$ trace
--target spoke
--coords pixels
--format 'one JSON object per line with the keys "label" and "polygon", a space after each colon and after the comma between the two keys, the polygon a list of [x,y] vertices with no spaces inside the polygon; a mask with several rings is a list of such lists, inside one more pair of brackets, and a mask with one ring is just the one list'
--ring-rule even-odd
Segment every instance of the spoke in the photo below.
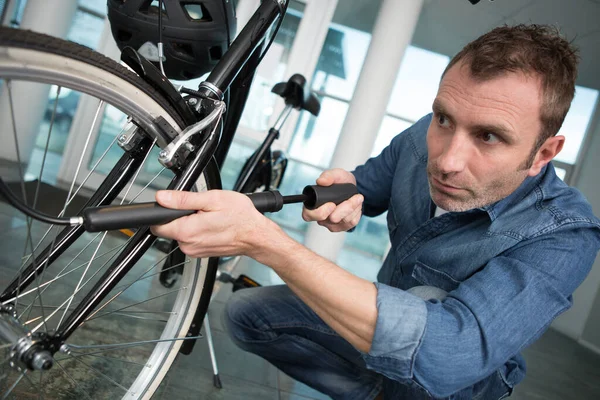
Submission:
{"label": "spoke", "polygon": [[[44,393],[42,387],[38,388],[27,374],[25,374],[23,375],[28,382],[32,387],[34,390],[39,391],[39,392],[42,396],[41,398],[43,399],[43,395]],[[41,374],[40,375],[41,377]]]}
{"label": "spoke", "polygon": [[[119,287],[118,288],[124,287],[128,288],[132,286],[136,283],[160,274],[163,272],[173,269],[188,263],[191,261],[187,260],[185,261],[177,264],[167,268],[163,269],[159,272],[154,273],[146,276],[141,277],[134,281],[130,284],[126,284]],[[120,292],[123,292],[127,289],[124,289],[124,290]]]}
{"label": "spoke", "polygon": [[23,372],[20,377],[16,380],[10,388],[4,395],[2,398],[2,400],[3,400],[7,399],[10,394],[22,379],[25,376],[26,372]]}
{"label": "spoke", "polygon": [[[17,163],[19,174],[21,181],[21,189],[24,203],[27,203],[26,189],[25,188],[24,174],[21,162],[19,143],[18,138],[16,124],[16,119],[14,113],[14,109],[12,93],[12,80],[7,80],[6,85],[10,111],[13,137],[15,148],[15,152],[17,160]],[[18,274],[19,274],[18,279],[17,295],[18,297],[21,280],[21,271],[23,267],[20,267]],[[29,217],[26,218],[28,229],[28,237],[30,240],[31,228],[31,221]],[[15,309],[18,310],[18,302],[15,302]],[[23,252],[25,254],[27,246],[27,242]]]}
{"label": "spoke", "polygon": [[[91,169],[87,176],[85,178],[71,197],[71,198],[67,200],[66,206],[68,207],[72,201],[82,188],[89,178],[93,173],[99,164],[105,157],[117,139],[120,134],[113,139],[113,140]],[[35,250],[37,250],[39,246],[43,241],[54,226],[50,226],[42,237],[37,245],[36,244]],[[32,255],[28,255],[26,259],[21,262],[24,264],[30,259],[28,258]],[[59,213],[58,217],[62,217],[65,211],[64,210]],[[124,128],[120,131],[123,132]]]}
{"label": "spoke", "polygon": [[91,321],[98,318],[101,318],[119,311],[142,304],[146,303],[155,299],[163,297],[169,295],[169,294],[181,291],[187,289],[186,287],[182,287],[182,288],[167,292],[163,294],[152,297],[146,300],[129,305],[109,312],[99,315],[94,317],[93,314],[84,321]]}
{"label": "spoke", "polygon": [[[21,180],[21,187],[24,204],[27,204],[27,197],[26,193],[25,182],[20,153],[19,143],[16,126],[16,121],[14,113],[14,107],[12,93],[12,81],[8,80],[7,83],[7,91],[10,108],[11,117],[15,147],[15,154],[16,154],[19,173]],[[23,256],[26,254],[27,244],[30,244],[32,260],[36,260],[33,249],[33,240],[31,234],[31,229],[33,223],[31,217],[26,217],[27,227],[27,237],[25,247],[23,251]],[[21,273],[19,272],[17,291],[17,297],[19,296],[21,281]],[[18,301],[15,301],[15,310],[18,310]],[[35,261],[33,261],[33,268],[37,271]],[[39,277],[36,271],[36,279],[40,278]],[[39,302],[42,304],[41,296]],[[21,266],[20,271],[22,270],[23,266]],[[35,201],[34,206],[35,208]]]}
{"label": "spoke", "polygon": [[186,260],[186,261],[179,263],[167,268],[163,269],[159,272],[154,273],[143,277],[135,281],[130,285],[127,287],[131,286],[136,283],[160,274],[163,272],[171,270],[188,263],[190,262],[190,260]]}
{"label": "spoke", "polygon": [[61,86],[57,86],[57,91],[56,96],[54,101],[53,112],[50,121],[44,152],[40,170],[38,181],[36,187],[33,204],[33,208],[35,209],[37,202],[44,169],[45,165],[46,157],[48,152],[51,135],[54,124],[58,102],[60,93],[62,88]]}
{"label": "spoke", "polygon": [[55,357],[55,359],[56,363],[67,377],[74,385],[75,389],[82,393],[90,400],[92,400],[85,390],[83,390],[75,380],[65,369]]}
{"label": "spoke", "polygon": [[104,233],[93,254],[77,285],[73,294],[69,300],[68,304],[56,328],[57,331],[61,324],[64,319],[74,297],[75,293],[79,291],[82,283],[97,253],[105,238],[106,238],[107,232]]}
{"label": "spoke", "polygon": [[154,269],[160,262],[164,260],[178,248],[177,247],[160,259],[154,264],[146,271],[140,275],[137,279],[130,283],[115,288],[115,290],[124,287],[124,289],[120,290],[117,294],[100,306],[91,316],[98,312],[104,308],[113,301],[121,294],[134,284],[142,279],[145,275],[147,273]]}
{"label": "spoke", "polygon": [[[38,287],[43,288],[42,293],[49,288],[47,286],[69,274],[78,270],[86,266],[88,262],[85,262],[76,267],[61,275],[60,274],[70,265],[74,262],[77,257],[76,255],[70,263],[61,270],[57,276],[49,281],[45,282]],[[125,244],[117,246],[116,247],[96,257],[93,261],[97,260],[114,251],[119,249],[125,246]],[[35,287],[25,292],[21,293],[19,297],[22,297],[35,291]],[[12,298],[2,303],[2,304],[6,304],[11,302],[16,298]],[[36,307],[33,304],[27,307]],[[92,242],[85,246],[87,248]],[[18,317],[21,318],[23,313]],[[96,237],[100,235],[99,233]],[[113,255],[111,258],[115,256]]]}
{"label": "spoke", "polygon": [[[201,335],[197,336],[189,337],[166,339],[159,339],[142,341],[125,343],[116,344],[98,345],[94,345],[84,346],[69,344],[68,347],[70,348],[79,350],[84,349],[106,349],[103,351],[107,351],[120,349],[154,343],[165,342],[170,342],[182,340],[194,340],[204,337]],[[92,353],[85,353],[88,354],[98,354],[102,352],[94,352]]]}
{"label": "spoke", "polygon": [[37,316],[39,317],[36,317],[32,319],[28,320],[24,323],[23,324],[23,325],[27,325],[31,323],[35,322],[43,318],[42,316]]}
{"label": "spoke", "polygon": [[[94,272],[90,278],[81,286],[79,290],[74,293],[68,298],[59,306],[58,305],[57,309],[46,318],[46,322],[56,314],[65,304],[69,303],[69,301],[73,299],[75,295],[85,287],[103,268],[111,261],[114,256],[113,254],[113,257],[112,257],[108,260]],[[39,325],[32,329],[32,332],[36,332],[41,326],[42,325]]]}
{"label": "spoke", "polygon": [[71,353],[71,357],[76,358],[87,356],[105,359],[108,360],[112,360],[120,362],[133,364],[136,365],[143,367],[148,368],[147,364],[143,364],[138,362],[127,360],[122,359],[120,358],[103,356],[91,354],[80,353],[74,352],[78,355],[72,355]]}
{"label": "spoke", "polygon": [[69,356],[78,362],[84,365],[91,370],[103,377],[110,382],[122,389],[127,393],[129,393],[129,390],[100,371],[84,362],[79,358],[77,358],[69,354]]}
{"label": "spoke", "polygon": [[[107,148],[90,170],[77,189],[73,194],[67,201],[67,205],[70,203],[83,187],[92,174],[93,174],[97,167],[105,157],[108,153],[118,138],[125,129],[126,128],[122,128],[120,133],[114,137],[114,138]],[[61,214],[60,216],[62,216],[62,212]]]}
{"label": "spoke", "polygon": [[130,203],[132,203],[149,187],[162,173],[166,168],[167,167],[163,167],[149,182],[145,185],[131,201]]}
{"label": "spoke", "polygon": [[[71,199],[71,195],[84,158],[93,132],[95,128],[99,115],[103,105],[104,101],[100,101],[93,120],[92,125],[88,133],[85,144],[74,175],[69,191],[67,195],[67,200]],[[62,212],[64,213],[66,209],[67,205],[65,202]]]}

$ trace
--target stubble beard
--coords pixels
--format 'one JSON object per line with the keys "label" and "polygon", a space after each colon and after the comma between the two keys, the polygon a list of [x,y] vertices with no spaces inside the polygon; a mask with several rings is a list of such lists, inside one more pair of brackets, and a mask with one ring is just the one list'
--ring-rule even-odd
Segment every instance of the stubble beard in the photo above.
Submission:
{"label": "stubble beard", "polygon": [[[430,195],[434,203],[439,207],[447,211],[454,212],[462,212],[487,206],[496,202],[510,195],[522,182],[525,178],[526,174],[521,168],[517,171],[510,174],[504,175],[480,187],[468,182],[453,182],[450,178],[448,174],[442,174],[434,164],[428,163],[427,168],[428,182]],[[432,183],[432,177],[445,184],[462,188],[461,193],[457,194],[443,192],[437,188]]]}

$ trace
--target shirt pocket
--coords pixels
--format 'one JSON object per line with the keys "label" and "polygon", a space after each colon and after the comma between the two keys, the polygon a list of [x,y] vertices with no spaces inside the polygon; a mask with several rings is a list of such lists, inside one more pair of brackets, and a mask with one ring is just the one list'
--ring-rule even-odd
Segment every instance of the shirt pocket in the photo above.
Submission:
{"label": "shirt pocket", "polygon": [[411,277],[423,285],[436,287],[442,289],[447,292],[450,292],[458,288],[461,282],[455,279],[448,274],[438,269],[433,268],[417,260],[412,271]]}

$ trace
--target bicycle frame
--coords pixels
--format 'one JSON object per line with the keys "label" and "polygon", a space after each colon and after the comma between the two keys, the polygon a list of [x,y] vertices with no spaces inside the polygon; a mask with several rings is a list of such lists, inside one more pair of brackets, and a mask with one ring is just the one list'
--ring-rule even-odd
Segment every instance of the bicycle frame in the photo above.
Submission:
{"label": "bicycle frame", "polygon": [[[197,108],[204,113],[222,105],[223,95],[235,81],[243,82],[241,92],[246,91],[243,102],[235,101],[233,109],[228,111],[228,115],[238,116],[236,121],[230,117],[223,123],[221,116],[210,126],[205,128],[200,148],[186,165],[177,169],[176,175],[167,188],[174,190],[190,191],[210,161],[215,162],[213,158],[218,147],[226,150],[220,154],[223,159],[232,140],[247,94],[249,84],[247,78],[254,70],[260,59],[256,52],[264,42],[268,32],[278,17],[283,18],[286,2],[282,0],[264,0],[228,50],[210,74],[206,81],[200,84],[198,91],[202,98]],[[152,244],[155,238],[147,227],[137,231],[125,248],[96,284],[68,316],[57,332],[49,339],[47,346],[50,351],[56,352],[75,330],[84,322],[107,295],[130,270]],[[24,271],[16,278],[0,296],[0,301],[4,304],[12,302],[17,293],[24,291],[33,281],[37,275],[42,273],[48,264],[62,254],[72,242],[84,233],[83,227],[66,227],[59,235],[58,245],[54,248],[46,248],[36,257],[30,260]],[[110,204],[124,187],[151,148],[149,138],[145,143],[131,152],[126,152],[116,166],[109,174],[86,206],[97,206]],[[214,284],[217,263],[210,261],[205,286]],[[202,298],[195,317],[203,318],[208,307],[208,301]],[[220,188],[220,177],[206,177]],[[192,329],[199,329],[202,321],[195,321],[192,325]],[[223,125],[227,128],[223,134]]]}

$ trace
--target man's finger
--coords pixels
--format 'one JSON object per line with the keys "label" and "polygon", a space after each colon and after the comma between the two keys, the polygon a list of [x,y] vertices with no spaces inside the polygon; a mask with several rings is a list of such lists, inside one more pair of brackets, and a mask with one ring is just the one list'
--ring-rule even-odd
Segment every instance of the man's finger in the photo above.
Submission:
{"label": "man's finger", "polygon": [[338,205],[336,209],[333,211],[329,217],[329,220],[334,223],[339,223],[344,220],[346,220],[348,216],[354,214],[358,210],[362,210],[362,205],[363,199],[362,195],[358,194],[345,201]]}
{"label": "man's finger", "polygon": [[156,193],[156,199],[159,204],[167,208],[183,210],[209,210],[211,203],[211,198],[213,196],[210,192],[200,193],[183,191],[165,190],[161,190]]}

